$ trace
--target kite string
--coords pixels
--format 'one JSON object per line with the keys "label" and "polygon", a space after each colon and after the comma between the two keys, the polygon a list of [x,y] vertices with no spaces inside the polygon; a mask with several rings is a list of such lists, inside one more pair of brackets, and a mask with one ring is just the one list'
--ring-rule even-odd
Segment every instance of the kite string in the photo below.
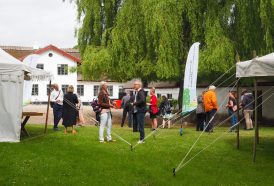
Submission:
{"label": "kite string", "polygon": [[[236,66],[234,65],[223,74],[212,83],[213,84],[220,80],[222,78]],[[162,124],[160,125],[156,128],[156,129],[146,136],[144,140],[151,136],[161,127],[164,125]],[[232,77],[234,75],[235,75],[235,73],[231,76],[221,83],[222,84]],[[181,114],[182,112],[182,111],[178,113],[178,112],[176,113],[180,115],[179,116],[180,117],[176,117],[175,120],[181,117],[180,113]],[[188,117],[192,113],[196,110],[192,110],[187,116]],[[169,119],[166,122],[173,120],[173,118]],[[137,144],[132,147],[135,148],[138,144],[137,142]],[[220,86],[219,84],[217,87]],[[233,84],[235,81],[232,83]],[[182,117],[185,118],[187,117]],[[231,86],[230,84],[229,86]],[[172,126],[174,126],[173,124]],[[206,88],[205,89],[206,91]]]}
{"label": "kite string", "polygon": [[[162,124],[158,126],[157,129],[156,129],[146,136],[144,140],[148,138],[157,131],[164,125]],[[170,121],[175,120],[181,117],[181,115],[180,115],[183,111],[178,110],[181,112],[177,112],[175,115],[175,116],[178,115],[180,116],[177,116],[174,120],[174,117],[170,119],[166,120],[166,122]],[[240,79],[236,80],[229,85],[229,87],[235,83],[235,84],[232,89],[233,89],[239,80]],[[195,112],[195,109],[191,111],[187,116],[183,117],[183,119],[187,118],[189,116],[194,112]],[[137,144],[132,147],[135,148],[138,144],[139,146],[138,142]],[[231,67],[226,73],[232,69]],[[175,123],[171,126],[172,128],[175,124]],[[227,80],[228,79],[224,80],[227,81]],[[209,122],[210,123],[212,120]],[[223,102],[222,104],[224,104]]]}
{"label": "kite string", "polygon": [[235,75],[237,73],[235,73],[233,74],[227,78],[219,84],[215,87],[220,87],[222,85]]}
{"label": "kite string", "polygon": [[[232,114],[231,116],[227,118],[217,125],[214,126],[214,128],[216,128],[220,127],[223,123],[229,119],[230,119],[234,116]],[[261,97],[272,90],[274,87],[273,86],[270,88],[262,94],[259,96],[257,97],[260,98]],[[247,105],[247,106],[252,104],[256,101],[254,100]],[[241,108],[241,109],[238,110],[241,111],[245,108]]]}
{"label": "kite string", "polygon": [[[176,169],[175,170],[176,173],[178,171],[185,166],[192,160],[197,156],[203,151],[207,149],[210,146],[220,139],[222,139],[220,138],[224,135],[222,135],[217,138],[207,146],[201,150],[197,153],[195,155],[182,165],[178,165]],[[255,109],[253,110],[257,110],[257,108],[263,104],[265,102],[271,98],[274,94],[273,92],[272,94],[265,99],[261,104],[257,105]],[[239,123],[243,120],[245,119],[243,118],[235,125],[230,127],[230,129],[231,129],[236,126],[240,124]],[[226,131],[225,133],[227,133]]]}
{"label": "kite string", "polygon": [[[112,130],[112,134],[113,134],[121,140],[125,142],[126,143],[131,146],[131,143],[126,140]],[[78,109],[75,105],[65,98],[63,100],[69,105],[77,111],[78,111]],[[98,123],[101,123],[99,122],[93,118],[92,119],[92,120]]]}
{"label": "kite string", "polygon": [[210,84],[215,85],[213,84],[219,81],[219,80],[225,76],[225,74],[226,74],[232,70],[235,66],[235,65],[234,63],[230,69],[229,69],[223,74],[212,83]]}
{"label": "kite string", "polygon": [[[186,158],[187,158],[190,153],[201,137],[204,133],[206,129],[213,120],[217,112],[216,112],[209,121],[202,132],[201,133],[196,140],[192,145],[182,160],[179,164],[180,167],[184,162]],[[232,90],[236,85],[240,79],[239,77],[238,81],[237,79],[235,85],[229,90]],[[221,105],[223,105],[225,103],[226,99],[228,96],[228,94],[224,100]]]}
{"label": "kite string", "polygon": [[[147,135],[143,140],[145,140],[151,136],[153,135],[151,134],[153,134],[163,126],[163,124],[160,125],[154,130]],[[179,115],[182,113],[181,109],[175,113],[174,116]],[[137,143],[132,147],[134,148],[140,144],[138,143]],[[170,118],[170,119],[167,120],[170,121],[174,118]]]}

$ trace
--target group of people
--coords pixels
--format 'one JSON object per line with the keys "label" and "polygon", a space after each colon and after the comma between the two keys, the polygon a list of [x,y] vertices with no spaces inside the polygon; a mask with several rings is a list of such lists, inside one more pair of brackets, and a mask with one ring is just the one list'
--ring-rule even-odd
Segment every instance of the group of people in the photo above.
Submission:
{"label": "group of people", "polygon": [[52,88],[52,90],[50,94],[50,104],[53,110],[54,122],[53,130],[55,131],[59,131],[58,125],[61,119],[63,120],[62,123],[63,124],[65,128],[64,132],[65,134],[68,132],[67,128],[72,126],[72,132],[73,134],[77,133],[75,128],[76,124],[80,125],[80,126],[85,122],[84,119],[82,109],[82,105],[81,101],[75,93],[74,95],[74,87],[70,84],[67,89],[67,93],[65,95],[63,92],[59,87],[58,84],[53,84],[51,88]]}
{"label": "group of people", "polygon": [[[169,129],[170,127],[170,123],[169,119],[172,117],[171,112],[172,112],[171,108],[172,106],[168,99],[163,95],[162,100],[160,107],[158,107],[158,102],[157,98],[155,94],[155,88],[150,89],[150,100],[148,103],[146,100],[147,96],[142,86],[142,82],[138,80],[134,82],[134,89],[132,93],[128,92],[123,96],[121,106],[123,109],[123,114],[121,123],[121,127],[124,127],[125,121],[128,115],[128,127],[133,128],[133,132],[140,132],[139,144],[144,143],[145,135],[144,126],[146,113],[149,111],[152,125],[152,130],[156,130],[158,126],[157,116],[160,114],[163,116],[163,123],[162,125],[164,129],[167,122]],[[104,130],[106,127],[107,133],[106,140],[112,142],[111,133],[112,120],[111,113],[111,108],[114,107],[110,100],[109,95],[107,91],[107,83],[102,81],[101,85],[101,89],[98,98],[98,107],[94,100],[93,110],[100,115],[100,125],[99,140],[101,143],[105,143],[104,135]],[[97,107],[102,108],[98,111]]]}
{"label": "group of people", "polygon": [[[122,118],[121,127],[123,127],[125,122],[126,117],[128,114],[128,127],[133,128],[133,132],[140,132],[139,144],[144,143],[145,136],[144,123],[146,112],[150,114],[152,130],[156,130],[158,127],[158,121],[157,116],[161,115],[163,118],[161,127],[165,128],[166,123],[170,129],[170,120],[172,117],[172,105],[165,95],[163,96],[159,107],[158,106],[158,101],[155,88],[151,88],[150,93],[150,100],[146,102],[146,93],[142,87],[142,82],[138,80],[134,82],[134,90],[132,94],[128,91],[122,99],[123,116]],[[77,123],[81,125],[84,121],[81,101],[75,93],[74,95],[74,87],[70,84],[65,95],[58,85],[53,83],[50,98],[51,107],[53,108],[54,122],[53,130],[59,130],[58,125],[62,117],[63,121],[62,123],[65,128],[64,133],[68,133],[67,128],[72,126],[72,133],[76,133],[75,127]],[[197,121],[196,130],[198,131],[213,132],[214,125],[213,121],[218,109],[218,106],[215,86],[211,85],[208,89],[198,96],[197,101],[198,102],[196,110]],[[104,131],[106,128],[106,141],[111,142],[116,141],[113,140],[111,135],[112,121],[112,115],[111,110],[114,106],[111,101],[108,90],[108,86],[106,82],[101,82],[101,86],[97,102],[98,104],[93,108],[96,114],[96,120],[100,123],[99,136],[99,141],[105,144]],[[242,109],[246,124],[245,127],[248,131],[253,129],[252,118],[254,98],[252,94],[243,89],[239,105]],[[238,123],[238,119],[236,113],[238,109],[235,92],[229,92],[228,97],[228,102],[226,106],[228,114],[231,119],[231,131],[235,128],[234,126]]]}
{"label": "group of people", "polygon": [[[142,83],[139,81],[135,81],[134,84],[134,93],[132,97],[128,93],[123,99],[123,106],[124,110],[122,122],[121,126],[124,126],[125,116],[129,113],[129,125],[130,127],[133,122],[133,132],[140,132],[140,138],[138,142],[139,143],[143,143],[144,141],[145,136],[144,127],[144,121],[146,110],[146,97],[144,89],[142,87]],[[98,103],[101,109],[100,112],[100,120],[99,139],[100,143],[105,143],[104,133],[105,127],[107,131],[107,135],[106,138],[108,142],[112,142],[114,141],[111,136],[112,118],[111,110],[114,106],[111,102],[107,88],[107,83],[105,82],[101,82],[101,89],[98,98]]]}
{"label": "group of people", "polygon": [[[197,118],[196,130],[198,131],[213,132],[214,125],[213,121],[218,109],[218,105],[216,93],[216,87],[212,85],[213,86],[209,86],[208,90],[205,91],[200,95],[197,98],[196,118]],[[241,107],[239,108],[238,109],[237,98],[235,92],[231,91],[228,94],[228,102],[226,106],[231,123],[230,131],[231,131],[235,130],[235,126],[238,124],[237,111],[239,109],[241,109],[244,117],[245,119],[245,127],[243,127],[247,130],[252,130],[253,128],[252,120],[253,106],[254,98],[251,92],[250,94],[245,88],[242,92],[239,106]]]}

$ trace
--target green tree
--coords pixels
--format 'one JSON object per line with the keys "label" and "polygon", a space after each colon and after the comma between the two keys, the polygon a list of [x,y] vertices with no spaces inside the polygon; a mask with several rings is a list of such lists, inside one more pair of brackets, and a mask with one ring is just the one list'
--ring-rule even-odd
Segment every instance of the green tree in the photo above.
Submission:
{"label": "green tree", "polygon": [[[158,80],[177,80],[182,88],[183,82],[183,72],[188,51],[192,43],[199,41],[201,45],[199,72],[199,80],[204,80],[210,82],[230,68],[235,62],[235,55],[239,59],[244,60],[252,58],[254,54],[263,55],[274,50],[273,40],[274,36],[274,0],[211,0],[207,1],[195,0],[113,0],[106,1],[100,0],[77,0],[76,2],[78,9],[78,20],[83,24],[78,30],[78,45],[81,51],[83,58],[83,74],[85,78],[90,79],[109,78],[119,81],[125,81],[134,78],[140,78],[145,81]],[[180,91],[179,99],[183,96]]]}

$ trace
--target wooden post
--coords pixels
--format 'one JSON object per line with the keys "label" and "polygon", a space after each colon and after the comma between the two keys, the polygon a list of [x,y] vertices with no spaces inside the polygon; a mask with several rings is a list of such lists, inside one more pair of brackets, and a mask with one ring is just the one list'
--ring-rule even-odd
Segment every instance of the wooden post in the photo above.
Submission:
{"label": "wooden post", "polygon": [[254,85],[255,99],[254,98],[255,102],[254,110],[255,112],[255,119],[254,123],[255,127],[254,125],[255,129],[254,137],[253,152],[253,162],[255,162],[256,158],[256,149],[258,142],[258,136],[257,138],[258,132],[258,117],[257,106],[258,104],[257,99],[258,95],[257,90],[257,80],[255,77],[253,81]]}
{"label": "wooden post", "polygon": [[[48,117],[49,113],[50,96],[51,92],[49,90],[48,97],[47,108],[46,117],[45,126],[44,133],[47,133]],[[49,82],[49,88],[51,88],[51,79]]]}
{"label": "wooden post", "polygon": [[[237,85],[237,113],[238,123],[240,120],[240,102],[241,100],[239,90],[239,78],[236,87]],[[240,145],[240,133],[239,135],[240,131],[239,133],[240,127],[240,122],[237,126],[237,149],[239,149]]]}

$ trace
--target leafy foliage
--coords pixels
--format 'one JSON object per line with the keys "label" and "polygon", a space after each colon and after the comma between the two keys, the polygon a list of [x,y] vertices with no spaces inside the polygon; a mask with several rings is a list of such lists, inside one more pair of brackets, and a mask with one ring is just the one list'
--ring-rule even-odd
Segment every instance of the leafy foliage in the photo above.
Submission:
{"label": "leafy foliage", "polygon": [[250,59],[255,55],[263,55],[273,51],[274,47],[274,6],[273,0],[225,0],[211,1],[189,0],[78,0],[76,2],[78,9],[78,19],[82,24],[78,31],[78,44],[83,56],[83,74],[86,79],[109,78],[114,80],[123,81],[129,80],[133,78],[140,78],[147,81],[156,80],[181,80],[187,54],[190,45],[198,40],[201,44],[201,50],[199,70],[199,75],[200,79],[206,79],[210,81],[226,71],[235,64],[235,59],[240,60]]}

